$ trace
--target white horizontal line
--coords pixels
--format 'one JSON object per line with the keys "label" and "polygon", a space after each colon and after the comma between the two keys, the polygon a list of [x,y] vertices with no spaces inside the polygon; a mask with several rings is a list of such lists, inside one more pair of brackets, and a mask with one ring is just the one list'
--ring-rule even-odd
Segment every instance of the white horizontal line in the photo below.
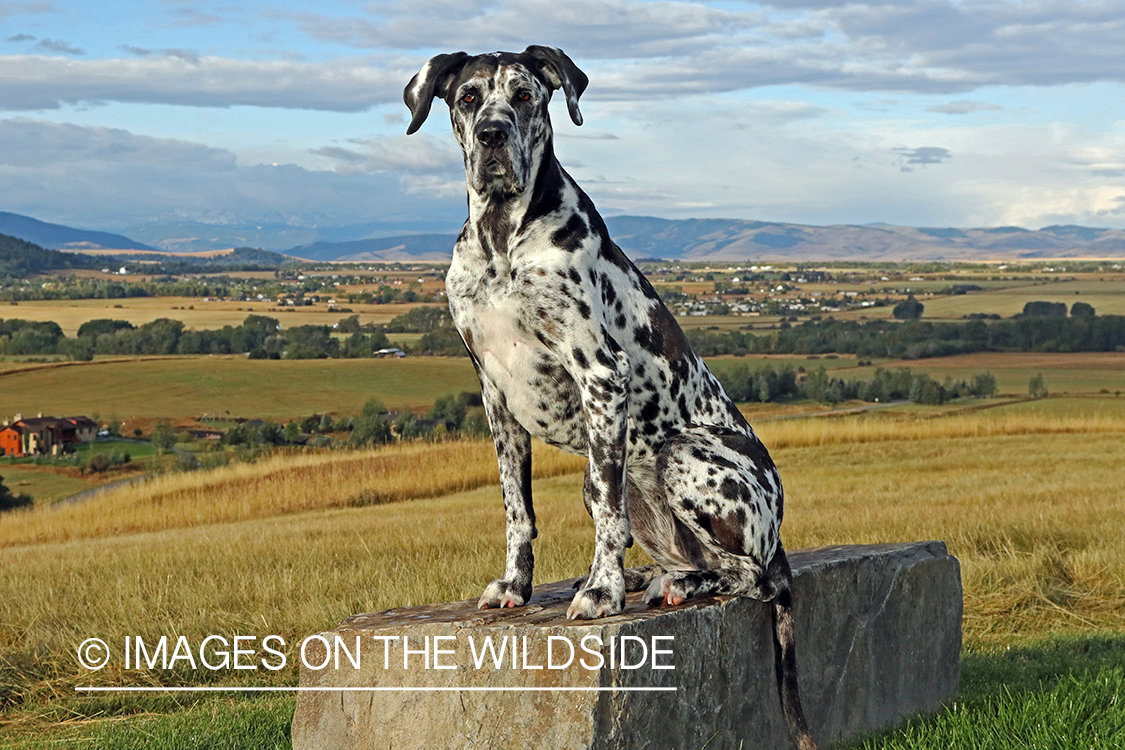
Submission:
{"label": "white horizontal line", "polygon": [[75,688],[75,692],[675,692],[679,688],[674,687],[287,687],[226,687],[204,686],[144,687],[84,686]]}

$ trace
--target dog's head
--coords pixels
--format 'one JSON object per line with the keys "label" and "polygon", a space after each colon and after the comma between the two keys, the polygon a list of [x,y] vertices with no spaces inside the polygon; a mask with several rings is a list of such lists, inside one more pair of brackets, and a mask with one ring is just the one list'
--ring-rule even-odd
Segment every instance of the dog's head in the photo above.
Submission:
{"label": "dog's head", "polygon": [[540,161],[552,134],[547,105],[553,92],[561,88],[565,94],[570,115],[576,125],[583,123],[577,102],[589,80],[563,51],[552,47],[530,46],[522,53],[496,53],[474,56],[462,52],[435,56],[411,80],[404,91],[404,99],[413,114],[407,134],[415,133],[427,118],[433,98],[443,98],[449,106],[453,130],[464,153],[468,186],[477,193],[510,196],[523,192],[531,182],[535,165]]}

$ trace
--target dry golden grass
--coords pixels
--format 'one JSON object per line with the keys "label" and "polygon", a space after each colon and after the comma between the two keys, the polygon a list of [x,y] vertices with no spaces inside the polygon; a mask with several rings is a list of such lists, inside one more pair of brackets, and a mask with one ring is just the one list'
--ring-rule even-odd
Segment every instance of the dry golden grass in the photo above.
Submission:
{"label": "dry golden grass", "polygon": [[1119,433],[1125,431],[1125,413],[1098,413],[1079,416],[1064,414],[1002,413],[991,414],[969,413],[929,418],[908,417],[895,418],[873,413],[860,416],[783,420],[759,423],[754,429],[771,450],[792,447],[813,447],[857,443],[938,440],[968,437],[982,438],[1019,435],[1083,434]]}
{"label": "dry golden grass", "polygon": [[[402,447],[363,455],[295,457],[152,483],[145,494],[121,495],[77,508],[4,517],[0,528],[0,665],[16,664],[13,679],[24,696],[45,696],[92,679],[117,684],[147,680],[201,679],[200,674],[84,673],[74,664],[73,649],[88,636],[114,643],[129,635],[280,634],[290,644],[353,613],[403,605],[475,597],[504,566],[503,513],[488,444],[447,444]],[[786,548],[942,539],[962,563],[966,643],[1011,643],[1057,631],[1099,631],[1125,628],[1125,539],[1121,526],[1125,425],[1105,419],[1016,419],[985,414],[929,420],[849,418],[767,423],[762,428],[786,485]],[[535,548],[538,582],[580,575],[590,560],[593,533],[581,500],[581,461],[547,449],[537,450],[534,488],[540,536]],[[424,499],[360,507],[308,508],[352,505],[363,489],[396,487],[400,496]],[[630,550],[630,565],[642,562],[642,554]]]}
{"label": "dry golden grass", "polygon": [[[495,453],[490,441],[465,441],[432,444],[408,443],[372,450],[351,452],[280,455],[254,463],[235,464],[208,471],[157,476],[143,483],[118,489],[79,504],[47,507],[0,516],[0,547],[110,536],[245,520],[318,509],[379,504],[437,496],[498,483]],[[545,477],[582,470],[584,459],[538,445],[533,463],[533,477]]]}
{"label": "dry golden grass", "polygon": [[355,313],[363,324],[385,325],[392,319],[414,307],[436,306],[441,303],[390,304],[384,305],[351,304],[342,299],[339,306],[351,309],[348,313],[322,303],[305,307],[285,307],[273,302],[205,301],[198,298],[180,297],[144,297],[108,300],[100,299],[24,301],[6,311],[5,317],[57,322],[67,336],[74,336],[81,325],[90,320],[102,318],[126,320],[138,326],[160,318],[169,318],[182,321],[188,329],[217,329],[227,325],[238,326],[251,314],[275,316],[284,328],[302,325],[331,325]]}
{"label": "dry golden grass", "polygon": [[1120,525],[1125,499],[1119,477],[1125,454],[1125,431],[1094,433],[1021,434],[835,444],[812,449],[789,448],[773,451],[786,487],[786,516],[782,534],[789,548],[846,543],[860,544],[928,539],[942,539],[961,563],[965,600],[964,630],[967,643],[1006,642],[1053,631],[1125,629],[1125,541]]}

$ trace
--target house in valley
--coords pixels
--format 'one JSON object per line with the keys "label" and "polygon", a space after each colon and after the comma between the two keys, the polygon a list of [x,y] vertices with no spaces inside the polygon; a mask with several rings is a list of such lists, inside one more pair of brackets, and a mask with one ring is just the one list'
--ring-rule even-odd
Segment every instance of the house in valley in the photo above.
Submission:
{"label": "house in valley", "polygon": [[15,457],[42,455],[56,455],[62,452],[65,445],[94,441],[98,430],[98,425],[87,417],[83,416],[65,417],[45,417],[40,413],[38,417],[25,419],[18,413],[12,420],[5,420],[0,428],[0,455]]}

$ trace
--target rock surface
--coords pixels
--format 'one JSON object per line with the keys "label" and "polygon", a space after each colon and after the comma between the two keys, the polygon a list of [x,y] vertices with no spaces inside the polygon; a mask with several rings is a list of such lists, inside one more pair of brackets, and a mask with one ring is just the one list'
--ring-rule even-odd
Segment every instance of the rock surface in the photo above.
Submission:
{"label": "rock surface", "polygon": [[[595,621],[567,621],[564,614],[574,590],[567,581],[538,587],[529,605],[518,609],[477,611],[473,601],[398,609],[349,617],[335,630],[306,639],[300,681],[301,691],[292,727],[294,750],[407,750],[415,748],[578,750],[695,750],[779,749],[792,747],[781,715],[774,670],[770,607],[750,599],[726,597],[695,599],[677,607],[648,608],[632,593],[623,614]],[[840,738],[885,727],[911,715],[936,709],[955,696],[959,684],[962,602],[959,564],[939,541],[902,544],[832,547],[789,552],[795,580],[795,619],[800,685],[810,728],[822,747]]]}

